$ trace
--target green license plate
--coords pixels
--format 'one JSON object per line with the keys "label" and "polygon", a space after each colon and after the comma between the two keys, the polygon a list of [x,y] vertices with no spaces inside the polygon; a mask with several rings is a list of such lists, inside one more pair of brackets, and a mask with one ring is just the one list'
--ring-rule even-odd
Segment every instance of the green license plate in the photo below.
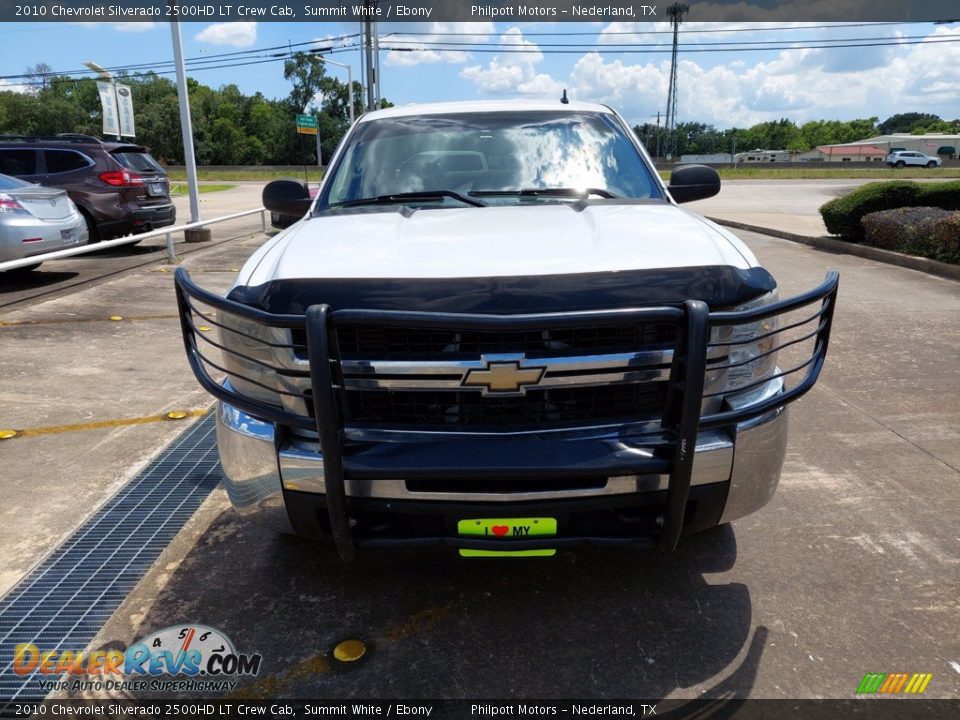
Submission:
{"label": "green license plate", "polygon": [[[458,532],[460,536],[471,537],[483,537],[489,539],[503,539],[506,543],[513,539],[524,539],[530,537],[555,536],[557,532],[557,522],[555,518],[539,518],[464,519],[458,522]],[[464,557],[547,557],[555,555],[556,550],[551,548],[527,550],[481,550],[460,548],[460,555]]]}

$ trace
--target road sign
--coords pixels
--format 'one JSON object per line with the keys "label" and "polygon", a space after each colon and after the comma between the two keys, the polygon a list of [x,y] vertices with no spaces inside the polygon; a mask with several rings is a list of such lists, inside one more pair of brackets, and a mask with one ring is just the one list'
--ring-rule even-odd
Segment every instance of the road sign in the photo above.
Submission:
{"label": "road sign", "polygon": [[318,135],[318,122],[316,116],[301,114],[296,115],[296,129],[298,134],[307,134]]}

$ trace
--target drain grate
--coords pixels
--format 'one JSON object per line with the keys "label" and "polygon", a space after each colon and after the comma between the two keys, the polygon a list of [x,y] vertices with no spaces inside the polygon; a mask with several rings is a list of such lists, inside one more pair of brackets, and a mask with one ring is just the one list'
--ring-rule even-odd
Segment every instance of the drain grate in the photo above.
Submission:
{"label": "drain grate", "polygon": [[0,711],[5,701],[42,699],[46,694],[30,676],[15,675],[13,664],[14,647],[20,643],[33,643],[41,650],[80,650],[86,646],[218,483],[220,475],[215,439],[215,419],[212,413],[186,430],[161,454],[0,601]]}

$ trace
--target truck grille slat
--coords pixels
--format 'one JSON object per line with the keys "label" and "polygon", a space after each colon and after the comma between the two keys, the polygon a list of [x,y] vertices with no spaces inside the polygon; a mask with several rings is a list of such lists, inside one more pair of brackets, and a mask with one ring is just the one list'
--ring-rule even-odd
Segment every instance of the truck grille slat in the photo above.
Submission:
{"label": "truck grille slat", "polygon": [[[604,354],[645,349],[673,347],[676,335],[676,325],[663,323],[637,323],[613,326],[526,331],[460,331],[354,326],[337,328],[337,338],[341,357],[346,360],[355,359],[371,360],[466,359],[489,353],[523,353],[530,357],[558,357],[566,355]],[[299,344],[299,339],[294,335],[294,342]]]}
{"label": "truck grille slat", "polygon": [[526,427],[549,428],[623,421],[631,422],[659,416],[665,399],[666,382],[651,383],[615,384],[596,387],[530,389],[522,396],[503,398],[493,397],[470,391],[443,392],[377,391],[349,390],[346,394],[352,425],[376,427],[415,427],[452,430],[467,429],[480,432],[517,430]]}

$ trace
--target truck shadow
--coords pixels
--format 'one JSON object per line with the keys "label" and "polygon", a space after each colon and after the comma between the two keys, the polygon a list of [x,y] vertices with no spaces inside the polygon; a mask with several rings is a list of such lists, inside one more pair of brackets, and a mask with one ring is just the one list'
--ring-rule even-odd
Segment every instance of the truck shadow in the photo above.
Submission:
{"label": "truck shadow", "polygon": [[[749,589],[740,583],[709,584],[705,576],[732,568],[737,552],[735,535],[729,526],[685,538],[675,554],[587,548],[561,552],[553,559],[464,560],[448,549],[364,551],[354,563],[342,563],[329,546],[271,534],[228,513],[222,513],[174,572],[138,627],[136,636],[181,623],[199,623],[220,629],[244,653],[259,652],[264,658],[258,677],[242,679],[230,698],[485,697],[661,698],[671,692],[683,697],[737,698],[750,694],[767,631],[759,627],[750,642],[752,610]],[[333,646],[349,637],[363,640],[368,650],[361,660],[346,665],[332,658]]]}

